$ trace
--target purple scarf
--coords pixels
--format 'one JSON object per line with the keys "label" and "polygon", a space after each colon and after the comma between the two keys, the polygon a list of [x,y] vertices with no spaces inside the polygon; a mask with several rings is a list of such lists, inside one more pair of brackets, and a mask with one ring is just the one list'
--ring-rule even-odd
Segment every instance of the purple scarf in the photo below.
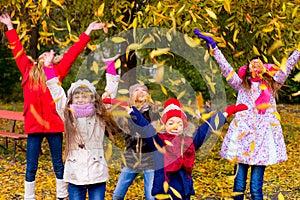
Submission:
{"label": "purple scarf", "polygon": [[94,105],[93,103],[90,103],[86,104],[70,104],[70,108],[74,111],[74,115],[76,119],[77,118],[90,117],[94,115],[95,111]]}

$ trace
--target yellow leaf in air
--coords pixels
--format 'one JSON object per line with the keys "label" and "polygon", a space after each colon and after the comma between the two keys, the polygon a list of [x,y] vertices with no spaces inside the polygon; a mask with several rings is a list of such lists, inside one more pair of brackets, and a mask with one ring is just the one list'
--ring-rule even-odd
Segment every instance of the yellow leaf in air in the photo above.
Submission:
{"label": "yellow leaf in air", "polygon": [[164,73],[164,67],[162,66],[158,68],[155,74],[154,78],[156,82],[157,83],[161,83],[162,79],[163,81]]}
{"label": "yellow leaf in air", "polygon": [[215,13],[210,9],[209,8],[205,8],[206,11],[211,18],[216,19],[217,19],[217,17]]}
{"label": "yellow leaf in air", "polygon": [[160,85],[161,89],[164,95],[165,94],[167,97],[167,93],[168,94],[166,89],[161,83]]}
{"label": "yellow leaf in air", "polygon": [[196,116],[194,109],[193,109],[190,107],[186,106],[182,106],[182,110],[188,113],[193,116]]}
{"label": "yellow leaf in air", "polygon": [[277,199],[280,200],[284,200],[285,199],[281,192],[278,194],[278,195]]}
{"label": "yellow leaf in air", "polygon": [[45,8],[47,5],[47,1],[49,0],[42,0],[42,4],[40,5],[42,5],[42,9],[46,9]]}
{"label": "yellow leaf in air", "polygon": [[255,148],[255,141],[252,141],[250,145],[250,152],[253,152]]}
{"label": "yellow leaf in air", "polygon": [[177,97],[178,100],[182,98],[186,93],[186,90],[183,90],[182,93],[181,91]]}
{"label": "yellow leaf in air", "polygon": [[263,103],[261,104],[256,106],[257,109],[260,110],[267,109],[275,106],[269,103]]}
{"label": "yellow leaf in air", "polygon": [[286,67],[287,57],[283,57],[281,61],[280,69],[285,73],[286,73]]}
{"label": "yellow leaf in air", "polygon": [[272,26],[267,26],[269,27],[265,27],[263,30],[263,32],[270,32],[274,30],[274,27]]}
{"label": "yellow leaf in air", "polygon": [[122,95],[127,94],[129,93],[128,89],[122,89],[118,90],[119,95],[120,94],[124,94]]}
{"label": "yellow leaf in air", "polygon": [[58,102],[63,98],[60,97],[54,100],[53,101],[51,104],[53,103],[57,103]]}
{"label": "yellow leaf in air", "polygon": [[238,126],[238,124],[236,119],[234,119],[234,123],[237,128]]}
{"label": "yellow leaf in air", "polygon": [[119,59],[118,58],[115,62],[115,69],[119,69],[121,66],[121,60]]}
{"label": "yellow leaf in air", "polygon": [[97,85],[99,81],[100,80],[96,80],[92,82],[93,85]]}
{"label": "yellow leaf in air", "polygon": [[98,65],[96,61],[93,61],[92,66],[90,68],[91,71],[94,71],[98,76]]}
{"label": "yellow leaf in air", "polygon": [[112,37],[111,41],[112,39],[112,42],[117,43],[127,42],[128,41],[124,38],[120,37]]}
{"label": "yellow leaf in air", "polygon": [[276,118],[280,121],[281,121],[281,118],[279,113],[278,112],[274,112],[271,114],[274,114]]}
{"label": "yellow leaf in air", "polygon": [[165,180],[163,184],[164,192],[167,193],[169,186],[168,182],[166,181]]}
{"label": "yellow leaf in air", "polygon": [[[169,146],[173,146],[173,145],[170,141],[166,140],[164,140],[164,143]],[[166,192],[166,191],[165,190],[165,192]]]}
{"label": "yellow leaf in air", "polygon": [[246,134],[245,130],[243,133],[242,131],[242,133],[238,135],[238,139],[239,139],[245,136]]}
{"label": "yellow leaf in air", "polygon": [[153,137],[153,141],[154,145],[159,152],[163,154],[167,153],[166,152],[165,148],[160,146],[159,143],[158,145],[154,138]]}
{"label": "yellow leaf in air", "polygon": [[170,199],[171,196],[168,194],[158,194],[154,196],[156,197],[155,198],[159,200]]}
{"label": "yellow leaf in air", "polygon": [[236,58],[244,54],[246,52],[244,51],[240,51],[236,53],[232,56],[235,58]]}
{"label": "yellow leaf in air", "polygon": [[200,91],[196,98],[197,102],[197,104],[198,110],[202,109],[204,105],[204,103],[203,96],[201,92]]}
{"label": "yellow leaf in air", "polygon": [[256,46],[253,45],[253,51],[255,55],[260,56],[260,54]]}
{"label": "yellow leaf in air", "polygon": [[300,72],[298,73],[294,76],[295,77],[291,79],[297,82],[300,82]]}
{"label": "yellow leaf in air", "polygon": [[216,111],[212,111],[208,113],[202,113],[201,116],[202,119],[205,120],[209,119],[215,112]]}
{"label": "yellow leaf in air", "polygon": [[116,117],[130,117],[128,113],[124,110],[114,110],[110,112],[112,113],[111,114]]}
{"label": "yellow leaf in air", "polygon": [[64,9],[64,8],[58,0],[51,0],[52,2],[63,9]]}
{"label": "yellow leaf in air", "polygon": [[299,96],[300,94],[300,90],[297,92],[292,94],[292,96]]}
{"label": "yellow leaf in air", "polygon": [[239,29],[236,29],[234,32],[233,38],[233,42],[237,43],[238,41],[237,36],[239,32]]}
{"label": "yellow leaf in air", "polygon": [[220,122],[219,115],[216,115],[214,122],[215,124],[216,130],[219,125],[219,120]]}
{"label": "yellow leaf in air", "polygon": [[170,189],[176,197],[180,198],[181,200],[182,198],[182,197],[180,193],[178,191],[172,187],[170,187]]}
{"label": "yellow leaf in air", "polygon": [[267,86],[266,85],[262,83],[262,84],[259,85],[259,88],[262,90],[266,90],[267,88]]}
{"label": "yellow leaf in air", "polygon": [[230,0],[225,0],[224,3],[224,8],[228,14],[232,14],[231,13]]}
{"label": "yellow leaf in air", "polygon": [[108,162],[111,158],[112,154],[112,143],[109,139],[107,146],[107,149],[105,151],[105,157]]}
{"label": "yellow leaf in air", "polygon": [[66,22],[67,22],[67,29],[70,34],[71,32],[71,28],[68,18]]}
{"label": "yellow leaf in air", "polygon": [[149,55],[151,59],[152,58],[153,60],[154,57],[159,56],[165,54],[171,54],[169,53],[170,49],[171,48],[159,48],[161,49],[152,50]]}
{"label": "yellow leaf in air", "polygon": [[193,48],[199,45],[200,44],[200,40],[199,39],[197,43],[197,40],[194,40],[186,34],[184,34],[184,37],[186,44]]}
{"label": "yellow leaf in air", "polygon": [[277,49],[282,46],[283,46],[283,42],[280,40],[276,40],[271,46],[268,50],[267,54],[268,52],[269,56],[271,54]]}
{"label": "yellow leaf in air", "polygon": [[103,3],[98,7],[97,11],[97,15],[100,17],[103,17],[104,15],[103,10],[104,12],[104,9],[105,3]]}
{"label": "yellow leaf in air", "polygon": [[230,80],[235,73],[235,71],[233,69],[226,78],[227,81]]}

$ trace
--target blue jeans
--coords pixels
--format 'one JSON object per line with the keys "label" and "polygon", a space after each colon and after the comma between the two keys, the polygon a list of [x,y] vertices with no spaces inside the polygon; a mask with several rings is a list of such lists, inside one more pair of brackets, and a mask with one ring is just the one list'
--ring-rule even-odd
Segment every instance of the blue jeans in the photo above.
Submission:
{"label": "blue jeans", "polygon": [[[246,186],[247,174],[249,167],[251,168],[250,192],[253,200],[263,200],[263,194],[262,190],[264,175],[264,173],[266,166],[249,165],[245,164],[239,164],[235,166],[235,171],[238,170],[237,174],[234,181],[234,192],[243,192],[246,190]],[[235,197],[233,198],[236,200],[243,200],[244,198],[242,194]]]}
{"label": "blue jeans", "polygon": [[[113,193],[113,200],[123,200],[126,194],[129,187],[132,183],[134,179],[135,179],[139,172],[136,170],[128,167],[124,167],[118,179],[118,182],[116,187]],[[148,169],[143,171],[144,177],[144,183],[145,199],[148,200],[154,200],[154,198],[151,194],[152,187],[153,185],[154,173],[154,169]]]}
{"label": "blue jeans", "polygon": [[58,179],[63,179],[64,167],[62,157],[62,140],[63,138],[62,133],[52,133],[50,134],[39,133],[35,134],[28,134],[27,144],[26,157],[26,163],[27,161],[25,180],[29,182],[35,181],[35,178],[38,167],[38,160],[41,149],[41,144],[45,136],[47,140],[50,148],[50,150],[52,159],[52,163],[57,180]]}
{"label": "blue jeans", "polygon": [[87,185],[75,185],[70,183],[68,184],[69,200],[85,200],[86,198],[86,194],[88,191],[88,199],[91,200],[104,200],[105,196],[106,186],[106,182],[104,182],[100,183]]}

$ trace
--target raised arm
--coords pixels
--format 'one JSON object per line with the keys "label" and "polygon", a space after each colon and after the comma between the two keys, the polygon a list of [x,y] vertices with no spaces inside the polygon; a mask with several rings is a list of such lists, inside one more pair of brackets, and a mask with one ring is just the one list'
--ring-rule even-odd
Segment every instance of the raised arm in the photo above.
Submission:
{"label": "raised arm", "polygon": [[299,60],[300,56],[300,52],[297,50],[295,50],[289,57],[286,62],[286,71],[280,70],[277,72],[276,73],[273,78],[274,78],[274,80],[281,84],[283,84],[286,80],[296,64]]}
{"label": "raised arm", "polygon": [[6,13],[7,14],[2,14],[0,17],[0,22],[6,25],[8,30],[8,31],[5,32],[6,36],[7,37],[9,42],[17,65],[23,77],[27,70],[28,71],[29,71],[28,66],[32,66],[28,64],[30,64],[32,63],[28,58],[21,42],[18,36],[16,31],[13,27],[10,16]]}
{"label": "raised arm", "polygon": [[98,30],[102,29],[105,25],[104,23],[100,23],[96,21],[94,21],[89,25],[85,32],[84,32],[79,36],[79,40],[72,45],[66,53],[64,53],[62,60],[56,65],[55,66],[55,70],[57,74],[58,75],[59,75],[61,81],[63,80],[65,76],[67,76],[70,71],[70,68],[82,51],[83,51],[87,44],[90,40],[90,33],[94,30]]}
{"label": "raised arm", "polygon": [[229,63],[226,59],[224,55],[222,54],[221,50],[219,50],[215,42],[212,37],[207,36],[197,29],[195,29],[194,32],[198,37],[206,41],[206,44],[207,48],[212,50],[213,51],[213,55],[221,70],[223,75],[231,86],[233,88],[238,91],[242,83],[242,81]]}

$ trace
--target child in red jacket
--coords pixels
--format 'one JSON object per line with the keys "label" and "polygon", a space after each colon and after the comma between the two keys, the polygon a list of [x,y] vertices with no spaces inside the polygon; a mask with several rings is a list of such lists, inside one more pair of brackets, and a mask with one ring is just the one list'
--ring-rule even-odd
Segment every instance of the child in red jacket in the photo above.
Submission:
{"label": "child in red jacket", "polygon": [[[35,199],[35,177],[38,165],[38,159],[42,141],[45,136],[49,144],[53,166],[56,176],[56,195],[58,199],[63,199],[68,196],[65,184],[63,180],[63,174],[64,168],[62,158],[62,133],[64,130],[64,126],[62,121],[57,113],[50,93],[45,83],[46,79],[42,66],[48,66],[52,61],[45,59],[49,54],[54,54],[54,51],[46,52],[40,55],[36,61],[27,57],[26,53],[18,36],[16,31],[13,27],[10,16],[7,14],[2,14],[0,17],[0,22],[6,25],[8,30],[6,34],[12,50],[17,65],[22,75],[22,83],[24,99],[24,125],[25,133],[28,134],[26,158],[26,163],[25,192],[24,199]],[[90,40],[89,34],[94,30],[101,30],[106,24],[93,21],[89,26],[84,33],[81,34],[78,41],[74,43],[62,57],[60,61],[54,62],[54,70],[57,77],[62,81],[70,71],[71,66]]]}

